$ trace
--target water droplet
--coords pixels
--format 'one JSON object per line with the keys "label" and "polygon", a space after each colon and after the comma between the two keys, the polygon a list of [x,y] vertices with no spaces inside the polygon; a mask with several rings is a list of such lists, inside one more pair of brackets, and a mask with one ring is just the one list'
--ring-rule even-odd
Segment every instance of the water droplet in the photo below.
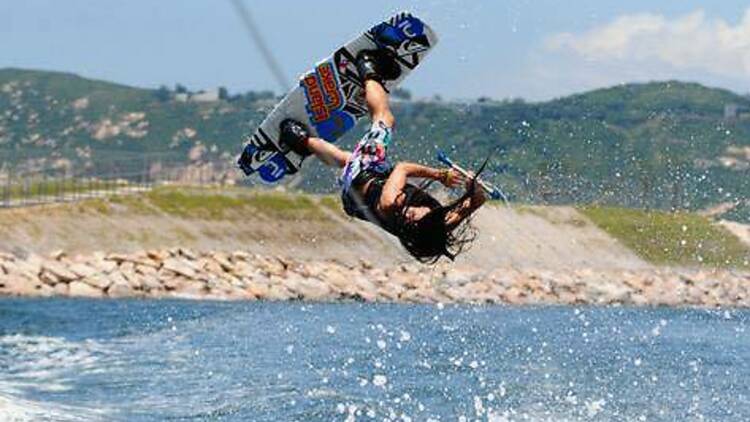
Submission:
{"label": "water droplet", "polygon": [[380,374],[373,376],[372,384],[378,387],[382,387],[386,385],[387,383],[387,377],[384,375]]}

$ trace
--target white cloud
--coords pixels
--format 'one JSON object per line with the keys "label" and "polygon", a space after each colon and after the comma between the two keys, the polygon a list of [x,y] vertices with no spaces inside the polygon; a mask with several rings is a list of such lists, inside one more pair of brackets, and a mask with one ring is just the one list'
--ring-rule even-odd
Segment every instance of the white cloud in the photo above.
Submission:
{"label": "white cloud", "polygon": [[550,50],[565,53],[569,52],[589,63],[627,63],[631,65],[643,65],[644,70],[654,71],[655,66],[667,66],[678,73],[686,71],[701,71],[717,76],[746,80],[750,79],[750,8],[748,8],[740,22],[734,26],[721,19],[710,19],[702,9],[671,19],[659,14],[645,13],[620,16],[611,22],[582,33],[559,33],[546,40],[546,47]]}

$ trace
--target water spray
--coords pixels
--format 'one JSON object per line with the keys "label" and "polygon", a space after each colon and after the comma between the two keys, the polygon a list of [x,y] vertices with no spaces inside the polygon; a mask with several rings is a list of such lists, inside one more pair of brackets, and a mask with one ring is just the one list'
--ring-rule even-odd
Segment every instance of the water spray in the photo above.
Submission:
{"label": "water spray", "polygon": [[[490,198],[494,200],[502,200],[508,206],[508,198],[500,188],[490,183],[478,178],[477,182],[482,189],[489,194]],[[454,162],[442,151],[438,151],[437,158],[438,161],[448,166],[466,177],[470,178],[474,177],[471,173]]]}

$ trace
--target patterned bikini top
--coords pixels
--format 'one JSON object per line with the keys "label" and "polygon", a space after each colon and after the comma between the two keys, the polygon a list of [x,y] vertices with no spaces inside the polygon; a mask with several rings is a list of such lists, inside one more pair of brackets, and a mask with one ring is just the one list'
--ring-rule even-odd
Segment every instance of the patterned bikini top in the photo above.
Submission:
{"label": "patterned bikini top", "polygon": [[[378,208],[384,185],[391,173],[381,173],[373,171],[362,171],[354,180],[351,188],[341,194],[345,212],[350,216],[377,224],[390,233],[395,234],[396,230],[393,218],[387,218],[381,215]],[[367,185],[366,191],[362,196],[359,191],[360,187]]]}

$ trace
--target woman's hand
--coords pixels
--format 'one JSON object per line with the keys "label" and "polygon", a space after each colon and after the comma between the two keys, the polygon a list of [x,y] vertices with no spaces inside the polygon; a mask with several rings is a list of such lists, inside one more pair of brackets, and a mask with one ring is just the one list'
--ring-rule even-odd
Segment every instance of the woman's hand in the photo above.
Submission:
{"label": "woman's hand", "polygon": [[466,178],[466,185],[465,187],[467,192],[470,192],[470,198],[472,205],[478,207],[482,205],[487,200],[487,195],[485,191],[480,184],[478,180],[474,178],[474,172],[470,173],[470,177]]}
{"label": "woman's hand", "polygon": [[446,215],[446,225],[452,230],[460,224],[463,220],[467,218],[484,204],[487,198],[485,192],[474,177],[474,173],[470,172],[468,176],[464,176],[463,179],[467,193],[463,200],[458,207],[450,211]]}

